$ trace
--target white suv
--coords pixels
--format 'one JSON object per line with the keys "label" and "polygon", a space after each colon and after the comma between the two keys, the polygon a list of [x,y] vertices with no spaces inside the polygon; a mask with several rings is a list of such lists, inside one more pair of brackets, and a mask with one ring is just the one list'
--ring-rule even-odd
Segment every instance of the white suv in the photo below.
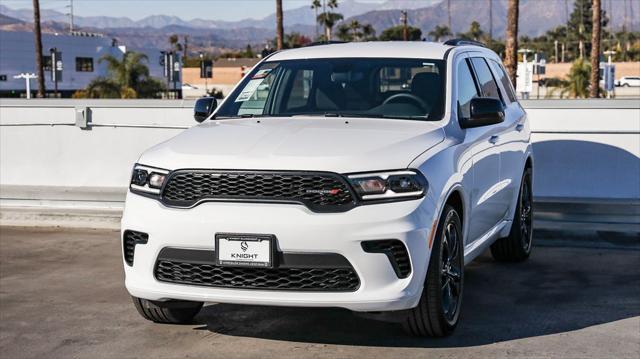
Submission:
{"label": "white suv", "polygon": [[621,87],[640,87],[640,77],[636,76],[625,76],[616,81],[615,85]]}
{"label": "white suv", "polygon": [[528,121],[497,54],[485,48],[463,41],[445,43],[397,42],[326,44],[278,52],[259,62],[220,105],[208,97],[196,103],[195,116],[202,123],[143,153],[134,169],[122,222],[123,256],[127,288],[141,316],[159,323],[190,323],[205,302],[312,307],[342,307],[380,319],[400,321],[412,335],[439,336],[450,335],[459,320],[464,281],[464,266],[490,247],[495,260],[520,261],[530,256],[532,236],[532,153]]}

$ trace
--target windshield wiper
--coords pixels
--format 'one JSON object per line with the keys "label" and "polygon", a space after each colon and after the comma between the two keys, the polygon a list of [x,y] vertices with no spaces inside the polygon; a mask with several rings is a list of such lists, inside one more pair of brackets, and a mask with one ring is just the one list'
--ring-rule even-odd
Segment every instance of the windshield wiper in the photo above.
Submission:
{"label": "windshield wiper", "polygon": [[244,114],[233,116],[217,116],[213,118],[218,119],[228,119],[247,118],[258,118],[279,117],[291,117],[291,115],[280,114],[276,115],[260,114],[252,114],[246,113],[248,114]]}

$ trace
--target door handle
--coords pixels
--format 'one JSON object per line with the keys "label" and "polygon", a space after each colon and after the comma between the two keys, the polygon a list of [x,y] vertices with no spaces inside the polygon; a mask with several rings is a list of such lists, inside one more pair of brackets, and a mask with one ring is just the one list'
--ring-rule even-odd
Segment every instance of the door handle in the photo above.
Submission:
{"label": "door handle", "polygon": [[498,142],[499,136],[495,135],[494,135],[490,137],[489,142],[493,144],[496,144]]}
{"label": "door handle", "polygon": [[519,124],[516,126],[516,130],[519,132],[521,132],[524,128],[524,124]]}

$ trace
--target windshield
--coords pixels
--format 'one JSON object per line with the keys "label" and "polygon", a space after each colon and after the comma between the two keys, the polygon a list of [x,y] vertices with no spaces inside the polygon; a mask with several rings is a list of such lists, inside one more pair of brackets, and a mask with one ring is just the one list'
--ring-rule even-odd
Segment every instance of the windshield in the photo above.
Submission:
{"label": "windshield", "polygon": [[263,63],[255,68],[233,92],[216,113],[216,118],[234,117],[311,115],[316,116],[373,117],[426,120],[440,120],[443,113],[444,103],[444,61],[440,60],[420,59],[341,58],[337,59],[305,59]]}

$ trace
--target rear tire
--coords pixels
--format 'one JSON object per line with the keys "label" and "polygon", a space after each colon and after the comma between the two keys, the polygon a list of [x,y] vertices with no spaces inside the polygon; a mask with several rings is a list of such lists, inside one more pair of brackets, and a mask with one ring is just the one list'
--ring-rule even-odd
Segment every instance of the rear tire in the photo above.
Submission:
{"label": "rear tire", "polygon": [[533,233],[532,220],[533,211],[532,202],[532,170],[528,167],[523,175],[516,209],[509,237],[501,238],[491,245],[491,251],[492,255],[496,261],[505,262],[517,262],[526,260],[531,254]]}
{"label": "rear tire", "polygon": [[451,205],[446,205],[439,221],[432,251],[425,283],[418,306],[409,310],[403,325],[406,332],[414,336],[429,337],[442,337],[450,335],[454,330],[458,323],[462,298],[464,273],[462,227],[460,218],[456,210]]}
{"label": "rear tire", "polygon": [[178,301],[160,302],[152,301],[131,296],[134,304],[134,305],[141,316],[146,319],[157,323],[178,324],[193,324],[193,319],[199,312],[203,305],[203,302]]}

